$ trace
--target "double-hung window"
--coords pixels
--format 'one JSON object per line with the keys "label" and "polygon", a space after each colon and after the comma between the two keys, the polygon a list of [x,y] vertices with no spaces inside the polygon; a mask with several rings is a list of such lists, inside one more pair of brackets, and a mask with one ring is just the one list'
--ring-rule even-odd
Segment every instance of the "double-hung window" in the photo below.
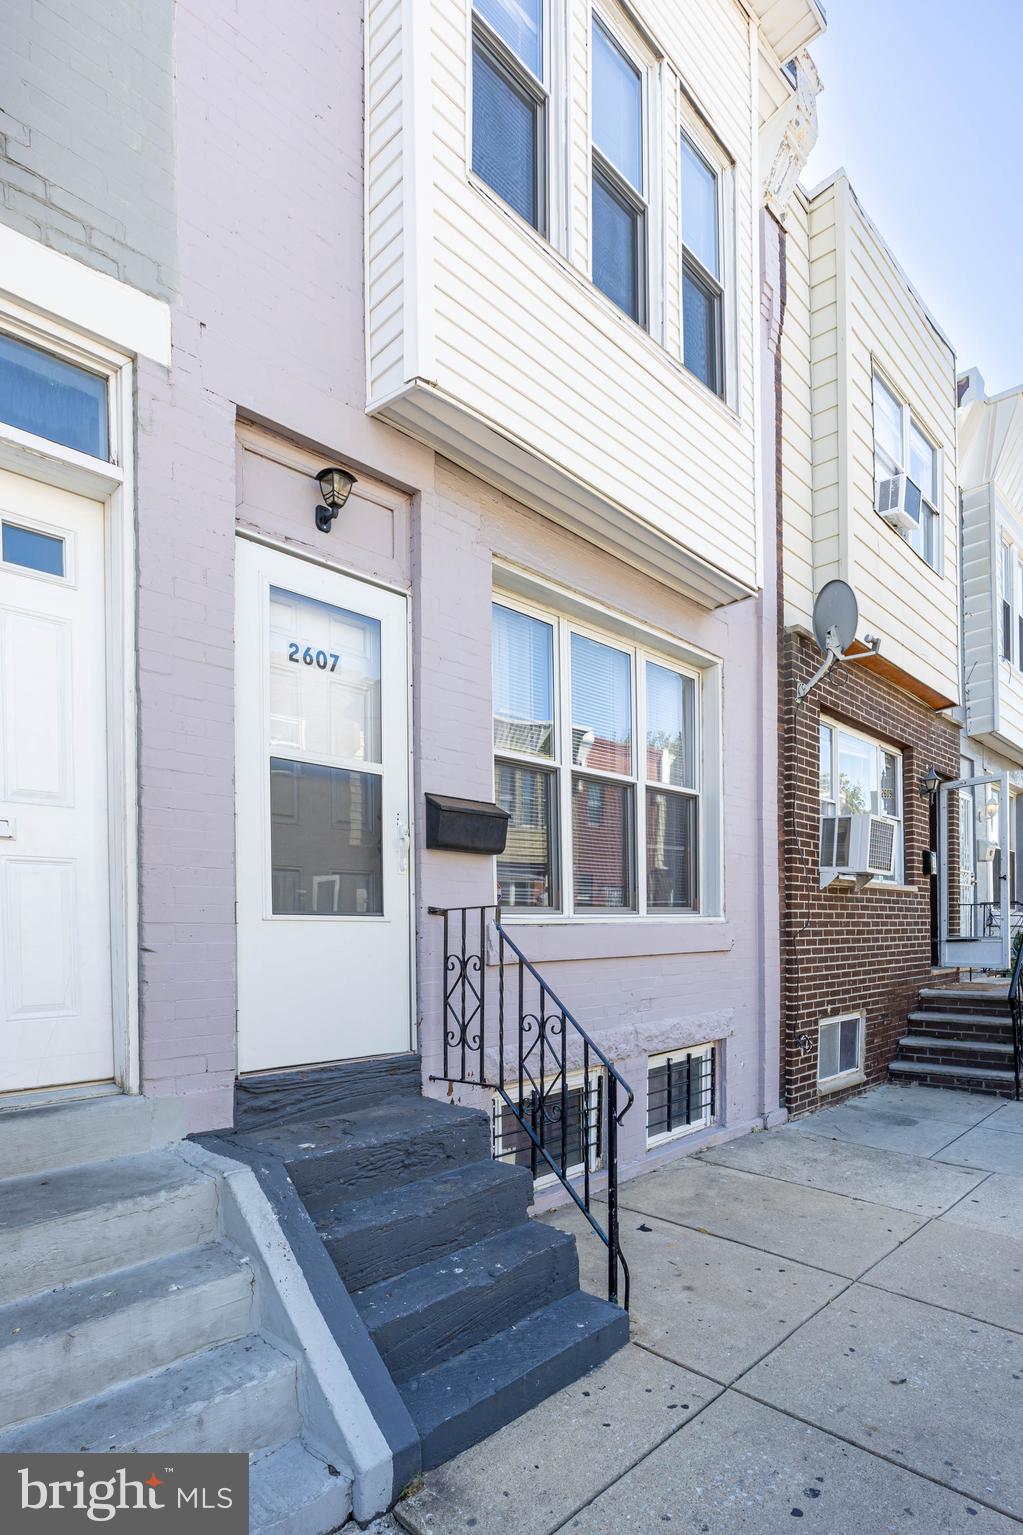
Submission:
{"label": "double-hung window", "polygon": [[722,267],[719,175],[687,136],[683,134],[681,142],[681,183],[683,359],[685,366],[716,394],[723,393]]}
{"label": "double-hung window", "polygon": [[594,284],[638,324],[647,324],[647,236],[648,214],[646,180],[644,74],[596,15],[592,24],[592,275]]}
{"label": "double-hung window", "polygon": [[1017,588],[1017,651],[1016,664],[1019,669],[1023,671],[1023,561],[1018,560],[1016,566]]}
{"label": "double-hung window", "polygon": [[533,227],[545,234],[547,229],[548,93],[546,78],[545,0],[475,0],[473,13],[472,128],[472,162],[474,172]]}
{"label": "double-hung window", "polygon": [[831,722],[821,721],[819,736],[819,764],[822,864],[843,865],[848,862],[849,850],[841,842],[848,834],[839,818],[861,814],[884,817],[895,825],[895,851],[893,880],[898,883],[902,878],[903,846],[902,756],[892,748],[868,736]]}
{"label": "double-hung window", "polygon": [[939,474],[939,453],[912,415],[910,410],[875,371],[873,378],[874,445],[875,449],[875,492],[882,482],[904,473],[919,492],[919,512],[912,529],[904,534],[905,539],[929,565],[937,569],[940,559]]}
{"label": "double-hung window", "polygon": [[496,795],[510,817],[505,851],[497,860],[498,897],[505,909],[562,912],[569,915],[694,913],[699,910],[700,775],[700,675],[637,644],[590,631],[565,617],[529,611],[499,600],[493,609],[493,692]]}
{"label": "double-hung window", "polygon": [[1013,658],[1013,555],[1011,546],[1003,541],[1000,545],[1000,569],[999,574],[1000,596],[1000,647],[1002,659],[1011,662]]}

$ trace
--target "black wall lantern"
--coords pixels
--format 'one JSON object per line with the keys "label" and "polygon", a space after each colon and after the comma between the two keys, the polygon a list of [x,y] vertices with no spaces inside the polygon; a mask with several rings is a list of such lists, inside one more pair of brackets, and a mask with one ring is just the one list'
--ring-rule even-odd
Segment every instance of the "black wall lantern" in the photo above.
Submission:
{"label": "black wall lantern", "polygon": [[920,798],[924,800],[933,800],[937,793],[941,779],[936,769],[932,766],[925,775],[919,776],[918,781]]}
{"label": "black wall lantern", "polygon": [[357,479],[353,474],[339,467],[326,467],[316,475],[324,504],[316,507],[315,517],[317,529],[324,533],[330,532],[334,521],[345,504]]}

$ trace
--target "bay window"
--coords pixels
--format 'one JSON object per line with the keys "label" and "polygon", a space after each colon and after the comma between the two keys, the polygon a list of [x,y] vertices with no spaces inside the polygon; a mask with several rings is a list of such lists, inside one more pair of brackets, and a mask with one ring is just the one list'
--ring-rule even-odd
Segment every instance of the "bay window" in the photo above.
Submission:
{"label": "bay window", "polygon": [[506,850],[497,860],[498,897],[505,909],[560,912],[566,915],[695,913],[700,910],[701,764],[699,674],[634,642],[595,632],[567,618],[501,602],[493,607],[493,724],[496,798],[510,816]]}
{"label": "bay window", "polygon": [[940,464],[938,451],[905,405],[876,371],[873,376],[875,491],[882,481],[904,473],[920,493],[919,515],[912,530],[903,535],[912,548],[934,569],[940,565],[940,517],[938,513]]}
{"label": "bay window", "polygon": [[643,73],[596,15],[592,23],[592,174],[591,203],[593,283],[638,324],[647,324],[647,218]]}
{"label": "bay window", "polygon": [[473,11],[472,86],[472,163],[474,172],[533,227],[545,234],[547,226],[547,147],[548,91],[545,82],[545,0],[475,0]]}

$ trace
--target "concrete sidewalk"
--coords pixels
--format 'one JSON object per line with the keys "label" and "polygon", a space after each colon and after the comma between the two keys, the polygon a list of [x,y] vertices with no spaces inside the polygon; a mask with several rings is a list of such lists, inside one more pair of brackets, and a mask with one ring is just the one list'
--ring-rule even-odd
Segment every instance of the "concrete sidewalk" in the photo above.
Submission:
{"label": "concrete sidewalk", "polygon": [[[892,1085],[779,1130],[731,1142],[622,1186],[623,1243],[633,1274],[632,1341],[607,1365],[436,1472],[395,1510],[399,1524],[415,1535],[550,1535],[563,1529],[577,1535],[655,1535],[667,1526],[701,1535],[770,1535],[795,1528],[820,1535],[957,1535],[1020,1531],[1023,1519],[1023,1106],[949,1091]],[[576,1214],[560,1210],[544,1219],[577,1233],[586,1286],[601,1293],[605,1252]]]}

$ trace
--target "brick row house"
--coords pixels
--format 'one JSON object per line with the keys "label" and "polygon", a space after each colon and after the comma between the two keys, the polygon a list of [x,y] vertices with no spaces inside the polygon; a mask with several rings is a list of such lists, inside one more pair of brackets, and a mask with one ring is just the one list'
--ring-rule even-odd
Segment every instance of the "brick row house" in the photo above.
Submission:
{"label": "brick row house", "polygon": [[[2,640],[0,1206],[6,1237],[0,1449],[242,1449],[252,1456],[253,1528],[324,1531],[384,1509],[410,1480],[605,1358],[627,1338],[627,1283],[614,1228],[618,1179],[786,1117],[780,1063],[778,690],[779,354],[786,285],[782,230],[814,132],[816,77],[806,48],[825,26],[816,0],[697,0],[685,18],[663,0],[373,0],[363,7],[128,1],[115,28],[101,0],[66,13],[39,8],[10,25],[5,52],[0,181],[0,613]],[[565,1235],[527,1217],[555,1197],[585,1204],[597,1266]]]}

